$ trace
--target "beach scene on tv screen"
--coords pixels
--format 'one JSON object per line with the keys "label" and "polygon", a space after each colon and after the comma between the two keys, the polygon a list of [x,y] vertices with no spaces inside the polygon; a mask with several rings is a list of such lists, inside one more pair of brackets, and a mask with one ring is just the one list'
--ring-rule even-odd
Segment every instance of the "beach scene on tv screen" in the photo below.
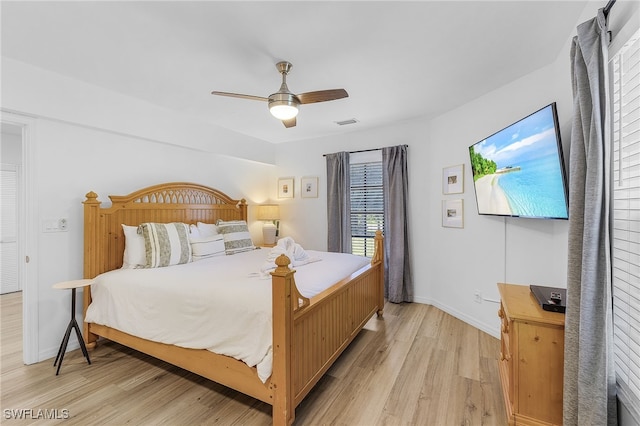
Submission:
{"label": "beach scene on tv screen", "polygon": [[562,172],[555,130],[552,106],[543,109],[478,143],[469,148],[479,213],[515,216],[567,218],[567,211]]}

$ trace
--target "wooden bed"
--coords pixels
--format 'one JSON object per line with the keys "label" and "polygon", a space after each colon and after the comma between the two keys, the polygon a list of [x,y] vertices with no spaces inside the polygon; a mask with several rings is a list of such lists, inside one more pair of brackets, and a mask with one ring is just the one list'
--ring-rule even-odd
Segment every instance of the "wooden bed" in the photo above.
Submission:
{"label": "wooden bed", "polygon": [[[375,253],[370,265],[342,280],[318,295],[308,299],[301,296],[296,287],[293,271],[288,268],[289,260],[283,256],[275,261],[278,266],[272,274],[273,352],[273,373],[265,384],[258,377],[255,369],[236,359],[204,350],[189,349],[142,339],[114,329],[93,323],[84,323],[84,338],[89,349],[94,348],[99,337],[115,341],[190,371],[272,405],[273,425],[290,425],[295,417],[295,408],[303,399],[373,315],[382,316],[384,306],[383,283],[382,234],[378,231],[375,242]],[[89,191],[84,202],[84,278],[94,278],[101,273],[120,268],[123,262],[124,238],[121,224],[136,226],[145,222],[214,223],[218,220],[247,220],[247,205],[245,200],[235,200],[215,189],[197,184],[180,182],[157,185],[142,189],[125,196],[109,196],[113,206],[103,209],[96,193]],[[88,286],[84,293],[84,313],[91,302],[91,292]]]}

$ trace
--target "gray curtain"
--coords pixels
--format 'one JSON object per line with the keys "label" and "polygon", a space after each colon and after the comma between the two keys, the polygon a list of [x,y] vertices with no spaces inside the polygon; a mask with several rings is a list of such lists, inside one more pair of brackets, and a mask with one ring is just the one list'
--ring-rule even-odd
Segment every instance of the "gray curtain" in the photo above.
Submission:
{"label": "gray curtain", "polygon": [[571,139],[569,187],[569,216],[567,303],[565,323],[564,402],[563,415],[564,425],[616,425],[617,421],[612,339],[612,319],[609,198],[610,194],[610,143],[608,116],[607,37],[606,19],[601,9],[597,17],[578,26],[571,48],[571,60],[574,107]]}
{"label": "gray curtain", "polygon": [[413,286],[410,262],[408,214],[408,184],[407,161],[407,148],[405,145],[382,148],[382,159],[384,202],[384,230],[385,292],[385,296],[391,303],[413,302]]}
{"label": "gray curtain", "polygon": [[351,235],[350,212],[350,185],[349,152],[339,152],[326,155],[327,177],[327,205],[328,227],[328,252],[336,252],[351,253]]}

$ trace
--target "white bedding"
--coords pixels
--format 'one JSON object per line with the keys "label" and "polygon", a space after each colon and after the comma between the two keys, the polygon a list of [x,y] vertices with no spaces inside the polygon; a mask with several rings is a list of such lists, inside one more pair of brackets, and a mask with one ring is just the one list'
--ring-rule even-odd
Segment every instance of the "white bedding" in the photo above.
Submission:
{"label": "white bedding", "polygon": [[[272,357],[271,277],[260,274],[260,269],[269,253],[269,249],[262,249],[226,256],[220,256],[180,265],[150,269],[119,269],[99,275],[92,286],[92,302],[87,311],[85,321],[108,326],[145,339],[190,348],[205,349],[241,360],[248,365],[257,367],[258,375],[263,382],[272,374]],[[299,291],[304,297],[312,297],[370,262],[369,258],[343,254],[312,251],[308,253],[323,260],[296,267],[295,281]]]}

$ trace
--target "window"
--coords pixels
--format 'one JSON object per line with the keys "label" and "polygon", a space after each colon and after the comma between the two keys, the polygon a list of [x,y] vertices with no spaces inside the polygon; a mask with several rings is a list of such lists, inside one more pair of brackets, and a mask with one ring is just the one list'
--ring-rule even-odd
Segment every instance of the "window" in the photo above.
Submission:
{"label": "window", "polygon": [[612,238],[614,354],[619,399],[640,422],[640,413],[636,410],[640,405],[640,31],[636,31],[631,37],[621,37],[623,45],[613,54],[616,41],[612,45],[610,62],[612,130],[613,148],[612,152],[613,162],[612,181],[613,215]]}
{"label": "window", "polygon": [[382,165],[381,150],[366,152],[350,154],[350,195],[351,209],[350,213],[352,250],[353,254],[372,257],[374,252],[374,239],[376,230],[383,230],[384,222]]}

